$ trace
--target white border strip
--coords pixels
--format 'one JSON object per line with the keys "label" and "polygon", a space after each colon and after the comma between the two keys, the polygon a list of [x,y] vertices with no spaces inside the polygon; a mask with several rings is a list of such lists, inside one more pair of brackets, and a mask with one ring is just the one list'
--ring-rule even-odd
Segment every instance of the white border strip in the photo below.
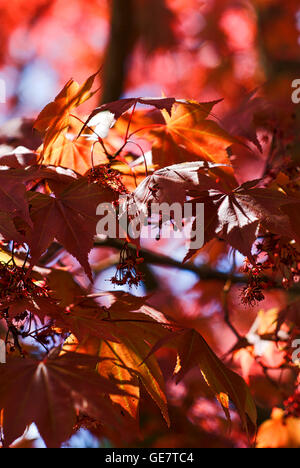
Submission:
{"label": "white border strip", "polygon": [[6,347],[5,343],[1,338],[0,341],[0,363],[5,364],[6,362]]}

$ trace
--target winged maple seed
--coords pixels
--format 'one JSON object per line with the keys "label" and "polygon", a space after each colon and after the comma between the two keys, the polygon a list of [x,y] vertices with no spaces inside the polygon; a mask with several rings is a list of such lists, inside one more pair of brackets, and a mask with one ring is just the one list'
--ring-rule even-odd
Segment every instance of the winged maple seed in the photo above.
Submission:
{"label": "winged maple seed", "polygon": [[[252,126],[246,128],[232,124],[233,117],[224,120],[224,129],[213,111],[219,101],[201,103],[171,98],[129,98],[102,105],[94,110],[88,118],[76,113],[78,107],[93,95],[92,87],[96,79],[95,73],[81,86],[71,79],[56,98],[42,110],[34,125],[43,137],[43,143],[36,153],[21,147],[0,158],[0,230],[2,250],[0,256],[0,338],[4,340],[8,363],[0,365],[0,407],[3,411],[3,444],[8,447],[34,422],[48,447],[59,447],[80,427],[97,428],[101,436],[122,444],[132,444],[138,437],[139,411],[144,411],[146,394],[154,401],[172,433],[173,418],[182,403],[168,404],[172,359],[177,362],[174,374],[178,387],[192,385],[195,398],[201,395],[219,402],[229,421],[231,410],[238,412],[243,427],[250,439],[255,432],[256,408],[248,386],[238,374],[225,365],[212,349],[225,352],[205,322],[223,319],[238,341],[231,349],[234,356],[238,350],[248,352],[252,345],[230,321],[230,310],[239,306],[231,303],[232,285],[239,284],[240,303],[254,306],[265,299],[272,288],[280,289],[285,298],[289,288],[295,289],[299,276],[299,171],[285,162],[273,174],[261,164],[258,178],[248,178],[245,168],[254,153],[247,138],[256,146],[255,158],[265,151]],[[175,203],[181,208],[189,204],[191,211],[179,221],[192,226],[183,263],[157,252],[144,248],[142,236],[134,237],[128,226],[143,214],[145,225],[152,224],[151,204],[159,205],[158,238],[162,237],[162,225],[169,223],[170,230],[177,228],[179,224],[171,208]],[[170,289],[176,287],[166,273],[161,295],[151,265],[189,269],[200,277],[196,311],[201,306],[201,317],[189,311],[183,320],[165,307]],[[120,286],[143,286],[146,292],[158,288],[153,297],[139,297],[120,291],[98,293],[98,279],[111,266],[117,267],[111,283]],[[104,205],[114,212],[119,223],[114,237],[98,231],[98,207]],[[270,339],[275,339],[283,326],[297,326],[297,302],[283,305]],[[218,269],[225,255],[227,264],[229,248],[247,257],[241,273],[238,264],[233,264],[230,275]],[[286,403],[286,414],[294,416],[298,397],[297,391],[294,398]],[[194,247],[193,238],[202,227],[204,247]],[[291,352],[284,350],[287,367],[294,368]],[[197,211],[198,204],[204,204],[204,217]],[[211,265],[198,265],[206,257],[211,260]],[[242,363],[242,370],[250,383],[249,374]],[[295,335],[284,330],[288,341]],[[245,112],[243,103],[237,114]],[[189,422],[195,417],[187,411]],[[225,128],[234,130],[236,134],[229,133]]]}

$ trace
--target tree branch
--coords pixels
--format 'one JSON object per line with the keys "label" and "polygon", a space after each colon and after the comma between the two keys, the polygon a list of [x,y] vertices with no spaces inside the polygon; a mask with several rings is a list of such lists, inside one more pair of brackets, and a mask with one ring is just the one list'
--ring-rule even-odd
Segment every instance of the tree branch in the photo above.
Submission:
{"label": "tree branch", "polygon": [[126,71],[129,59],[134,47],[135,42],[137,37],[134,16],[133,0],[112,0],[111,5],[111,23],[109,40],[106,52],[103,73],[103,90],[101,98],[101,103],[107,103],[119,99],[123,92],[126,75]]}
{"label": "tree branch", "polygon": [[[167,256],[162,254],[156,253],[142,247],[139,251],[139,255],[144,258],[145,263],[174,268],[185,271],[190,271],[196,274],[202,281],[218,281],[226,283],[230,279],[231,284],[246,284],[248,280],[246,275],[233,274],[230,272],[221,272],[206,265],[198,266],[192,263],[183,263]],[[55,258],[63,248],[57,242],[53,242],[46,253],[39,261],[39,266],[44,267],[49,263],[54,261]],[[107,247],[120,250],[124,244],[122,240],[108,238],[104,240],[96,240],[94,243],[94,247]],[[294,294],[300,295],[300,286],[295,286],[285,291]],[[270,289],[279,289],[284,290],[281,283],[278,283],[273,285]],[[104,270],[102,262],[94,271],[96,272]],[[136,247],[131,244],[128,248],[136,251]],[[267,277],[263,278],[266,282],[270,282],[270,278]],[[113,262],[108,262],[108,267],[111,267]],[[112,258],[116,264],[117,257]]]}
{"label": "tree branch", "polygon": [[[209,281],[213,280],[226,283],[230,278],[231,284],[245,284],[249,281],[246,275],[233,274],[230,272],[221,272],[206,265],[198,266],[192,263],[183,263],[173,259],[165,255],[156,253],[142,247],[139,251],[139,255],[144,258],[145,262],[151,264],[168,267],[172,267],[181,270],[194,272],[202,281]],[[124,242],[117,239],[110,239],[108,238],[103,241],[96,241],[93,245],[100,247],[109,247],[119,249],[123,246]],[[300,286],[294,286],[287,291],[291,293],[300,294]],[[282,283],[277,283],[269,289],[279,289],[283,290]],[[133,250],[137,250],[135,246],[131,245],[128,247]],[[262,278],[267,282],[271,281],[269,277]]]}

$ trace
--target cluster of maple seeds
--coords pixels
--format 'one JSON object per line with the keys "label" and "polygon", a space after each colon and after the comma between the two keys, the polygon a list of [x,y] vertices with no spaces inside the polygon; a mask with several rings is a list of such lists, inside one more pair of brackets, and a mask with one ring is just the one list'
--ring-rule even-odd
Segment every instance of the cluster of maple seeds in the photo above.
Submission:
{"label": "cluster of maple seeds", "polygon": [[[264,300],[263,290],[270,286],[271,281],[267,282],[264,275],[267,270],[270,270],[274,273],[280,273],[282,277],[282,286],[287,289],[300,280],[300,253],[292,242],[286,242],[272,233],[267,233],[256,246],[257,253],[254,257],[256,261],[254,266],[247,258],[241,272],[248,274],[248,284],[242,291],[241,299],[244,304],[251,305]],[[263,262],[257,261],[263,254],[265,258]]]}

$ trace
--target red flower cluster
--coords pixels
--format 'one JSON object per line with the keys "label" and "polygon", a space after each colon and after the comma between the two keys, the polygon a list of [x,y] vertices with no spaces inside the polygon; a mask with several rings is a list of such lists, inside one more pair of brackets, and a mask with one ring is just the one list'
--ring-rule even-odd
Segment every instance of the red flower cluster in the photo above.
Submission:
{"label": "red flower cluster", "polygon": [[132,286],[137,286],[144,280],[144,276],[138,269],[139,264],[143,263],[144,259],[140,257],[125,244],[120,253],[120,260],[117,266],[116,272],[115,276],[111,278],[111,283],[118,285],[123,285],[127,284],[131,287]]}
{"label": "red flower cluster", "polygon": [[24,298],[48,297],[48,292],[47,287],[42,287],[36,284],[31,277],[28,276],[23,268],[14,264],[0,263],[0,315],[13,303]]}
{"label": "red flower cluster", "polygon": [[[266,233],[256,245],[257,253],[254,257],[254,266],[247,258],[241,272],[248,274],[248,285],[242,290],[241,299],[244,304],[253,305],[257,302],[264,300],[263,290],[270,286],[277,275],[280,275],[282,286],[287,289],[291,287],[294,283],[299,281],[300,275],[300,253],[294,245],[293,241],[287,242],[272,233]],[[266,272],[271,272],[272,278],[266,276]]]}
{"label": "red flower cluster", "polygon": [[124,195],[128,193],[128,191],[122,181],[121,176],[122,176],[120,172],[110,167],[110,163],[106,165],[100,165],[96,167],[89,170],[87,174],[90,183],[97,183],[105,188],[109,188],[121,195]]}

